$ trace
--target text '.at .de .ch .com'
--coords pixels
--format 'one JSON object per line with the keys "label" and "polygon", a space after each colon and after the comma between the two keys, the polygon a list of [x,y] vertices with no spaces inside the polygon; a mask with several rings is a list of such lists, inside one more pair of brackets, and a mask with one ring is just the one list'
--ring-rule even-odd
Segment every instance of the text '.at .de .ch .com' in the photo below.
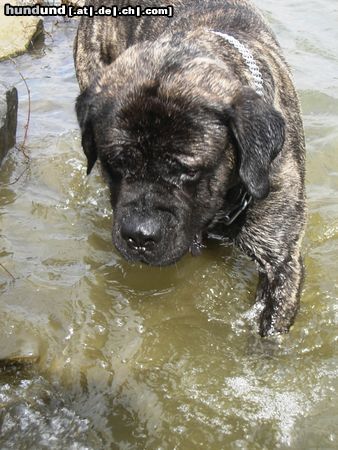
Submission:
{"label": "text '.at .de .ch .com'", "polygon": [[99,16],[110,16],[114,17],[129,16],[141,17],[150,16],[160,16],[173,17],[174,9],[172,5],[153,7],[131,6],[119,7],[115,5],[107,6],[103,5],[96,9],[93,5],[88,5],[80,7],[68,4],[62,4],[58,6],[36,4],[32,6],[26,5],[12,5],[7,2],[4,6],[4,12],[5,16],[58,16],[69,17],[86,16],[90,17]]}

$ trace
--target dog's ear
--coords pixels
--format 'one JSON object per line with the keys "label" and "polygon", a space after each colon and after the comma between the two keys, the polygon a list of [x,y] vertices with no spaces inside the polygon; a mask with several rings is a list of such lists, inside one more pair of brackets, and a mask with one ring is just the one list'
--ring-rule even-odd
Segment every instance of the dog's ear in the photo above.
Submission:
{"label": "dog's ear", "polygon": [[281,150],[283,146],[285,137],[285,123],[281,114],[273,107],[264,101],[264,99],[251,89],[244,89],[235,99],[230,110],[230,126],[234,135],[239,153],[239,174],[249,193],[256,199],[264,199],[270,192],[269,174],[271,163]]}
{"label": "dog's ear", "polygon": [[77,98],[75,107],[77,116],[81,131],[82,137],[81,139],[84,152],[87,158],[87,175],[89,175],[96,161],[97,157],[97,151],[94,137],[93,126],[94,114],[93,101],[93,97],[94,97],[89,88],[86,88]]}

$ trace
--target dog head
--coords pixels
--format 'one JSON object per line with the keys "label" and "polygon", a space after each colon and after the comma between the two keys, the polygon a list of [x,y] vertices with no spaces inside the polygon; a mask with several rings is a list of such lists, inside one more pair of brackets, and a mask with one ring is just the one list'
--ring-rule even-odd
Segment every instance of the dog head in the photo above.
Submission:
{"label": "dog head", "polygon": [[[109,76],[103,77],[83,92],[77,99],[76,110],[82,133],[82,146],[87,157],[89,174],[98,157],[111,192],[111,201],[114,211],[113,242],[122,255],[129,260],[138,260],[154,265],[166,265],[176,261],[201,240],[202,233],[223,205],[226,192],[240,179],[254,199],[261,200],[269,194],[269,173],[271,163],[280,151],[284,141],[284,122],[282,116],[251,89],[230,89],[226,96],[210,91],[208,77],[219,76],[219,72],[205,76],[206,85],[187,75],[187,70],[175,68],[175,76],[168,75],[168,63],[163,77],[151,70],[143,79],[139,69],[137,77],[129,70],[123,82],[117,85],[116,76],[121,77],[121,67],[114,63]],[[139,61],[133,65],[135,70],[143,61]]]}

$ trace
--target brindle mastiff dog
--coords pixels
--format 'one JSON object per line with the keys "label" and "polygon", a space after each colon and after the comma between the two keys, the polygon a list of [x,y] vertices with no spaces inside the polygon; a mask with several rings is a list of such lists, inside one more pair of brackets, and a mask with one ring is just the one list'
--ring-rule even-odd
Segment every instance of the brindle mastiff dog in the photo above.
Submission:
{"label": "brindle mastiff dog", "polygon": [[[289,69],[274,35],[260,13],[247,0],[161,0],[161,7],[170,4],[174,6],[174,17],[82,17],[75,44],[76,71],[81,91],[76,103],[76,110],[82,133],[82,145],[88,160],[88,174],[98,158],[111,192],[111,201],[114,212],[113,243],[126,259],[160,266],[174,263],[189,251],[197,253],[207,232],[216,228],[256,262],[259,278],[256,300],[260,306],[260,332],[261,336],[287,332],[294,320],[298,308],[302,275],[300,248],[305,222],[304,163],[305,152],[303,131],[298,99]],[[140,4],[136,0],[115,2],[116,6]],[[159,6],[157,1],[147,0],[142,6]],[[97,8],[106,2],[89,0]]]}

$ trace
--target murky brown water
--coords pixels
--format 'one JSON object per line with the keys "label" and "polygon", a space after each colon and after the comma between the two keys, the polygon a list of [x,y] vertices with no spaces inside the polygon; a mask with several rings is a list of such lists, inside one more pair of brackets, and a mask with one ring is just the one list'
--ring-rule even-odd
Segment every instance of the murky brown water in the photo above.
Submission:
{"label": "murky brown water", "polygon": [[[0,449],[95,449],[106,448],[133,449],[207,449],[338,448],[337,353],[338,299],[337,265],[338,251],[338,67],[337,32],[338,4],[329,0],[256,1],[265,10],[293,67],[303,106],[308,150],[308,186],[309,220],[304,246],[307,275],[300,313],[290,335],[261,340],[253,329],[250,314],[257,278],[253,264],[237,251],[212,242],[199,258],[186,257],[176,266],[162,269],[128,264],[113,250],[110,237],[111,215],[107,192],[97,172],[87,179],[74,110],[74,101],[77,91],[71,52],[75,23],[49,24],[45,45],[31,54],[16,58],[18,67],[27,79],[31,92],[31,116],[27,150],[31,159],[23,176],[12,185],[26,167],[24,157],[13,150],[2,167],[0,178],[0,261],[16,278],[15,282],[0,268],[0,340],[3,353],[39,354],[39,363],[20,370],[10,369],[0,371]],[[20,119],[18,142],[22,140],[27,111],[27,92],[12,63],[0,63],[0,79],[16,81],[20,95]]]}

